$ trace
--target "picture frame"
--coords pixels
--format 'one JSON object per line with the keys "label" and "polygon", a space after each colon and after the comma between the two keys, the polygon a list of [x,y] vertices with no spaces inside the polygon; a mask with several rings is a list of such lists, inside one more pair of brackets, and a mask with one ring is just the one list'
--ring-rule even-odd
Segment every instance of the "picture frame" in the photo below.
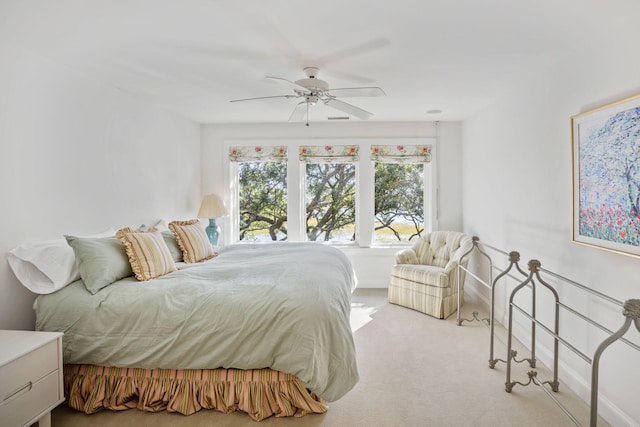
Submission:
{"label": "picture frame", "polygon": [[640,94],[639,94],[575,115],[571,117],[572,141],[573,207],[572,242],[631,256],[640,257]]}

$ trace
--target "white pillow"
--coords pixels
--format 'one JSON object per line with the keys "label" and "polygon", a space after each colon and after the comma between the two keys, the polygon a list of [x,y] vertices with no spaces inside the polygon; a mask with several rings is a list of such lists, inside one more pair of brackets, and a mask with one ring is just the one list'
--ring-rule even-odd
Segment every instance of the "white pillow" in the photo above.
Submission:
{"label": "white pillow", "polygon": [[168,223],[169,222],[165,219],[161,219],[151,228],[155,228],[157,231],[161,231],[160,232],[169,230]]}
{"label": "white pillow", "polygon": [[[164,219],[160,219],[156,224],[152,226],[148,226],[145,224],[141,224],[136,230],[136,231],[147,232],[150,230],[163,232],[161,231],[169,231],[168,225],[168,221]],[[120,227],[125,229],[125,226]]]}
{"label": "white pillow", "polygon": [[[21,284],[31,291],[38,294],[48,294],[56,291],[79,279],[80,277],[73,250],[64,238],[54,240],[23,244],[8,252],[8,263]],[[110,229],[102,233],[89,237],[106,237],[115,235],[115,229]]]}

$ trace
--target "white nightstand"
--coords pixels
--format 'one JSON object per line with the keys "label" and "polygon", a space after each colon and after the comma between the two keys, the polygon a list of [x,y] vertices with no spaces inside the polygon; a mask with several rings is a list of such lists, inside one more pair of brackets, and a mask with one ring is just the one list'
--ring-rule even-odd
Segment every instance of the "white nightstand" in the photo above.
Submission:
{"label": "white nightstand", "polygon": [[28,426],[37,421],[40,427],[51,427],[50,411],[64,401],[63,380],[62,344],[62,333],[48,332],[20,331],[0,330],[0,423],[1,427]]}

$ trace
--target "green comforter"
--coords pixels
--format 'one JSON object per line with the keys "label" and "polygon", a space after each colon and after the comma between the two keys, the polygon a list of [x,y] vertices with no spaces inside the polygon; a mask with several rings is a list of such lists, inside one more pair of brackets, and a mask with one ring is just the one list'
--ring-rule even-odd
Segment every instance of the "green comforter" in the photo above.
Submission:
{"label": "green comforter", "polygon": [[143,283],[131,277],[113,283],[94,295],[88,293],[80,280],[54,293],[39,296],[35,302],[37,330],[64,332],[64,363],[125,367],[187,369],[235,368],[240,369],[270,368],[295,375],[312,391],[329,401],[339,399],[358,382],[354,342],[349,324],[350,296],[356,284],[351,265],[343,253],[335,248],[313,243],[274,243],[251,245],[234,245],[222,248],[218,257],[203,263],[187,265],[179,271]]}

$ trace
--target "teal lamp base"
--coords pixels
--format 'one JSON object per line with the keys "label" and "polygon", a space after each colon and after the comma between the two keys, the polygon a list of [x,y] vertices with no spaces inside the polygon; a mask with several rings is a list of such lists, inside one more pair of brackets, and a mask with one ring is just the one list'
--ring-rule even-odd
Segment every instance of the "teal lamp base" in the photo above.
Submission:
{"label": "teal lamp base", "polygon": [[215,218],[210,218],[209,221],[209,226],[207,226],[205,230],[209,240],[212,245],[213,246],[217,246],[219,237],[220,235],[220,230],[219,226],[217,226]]}

